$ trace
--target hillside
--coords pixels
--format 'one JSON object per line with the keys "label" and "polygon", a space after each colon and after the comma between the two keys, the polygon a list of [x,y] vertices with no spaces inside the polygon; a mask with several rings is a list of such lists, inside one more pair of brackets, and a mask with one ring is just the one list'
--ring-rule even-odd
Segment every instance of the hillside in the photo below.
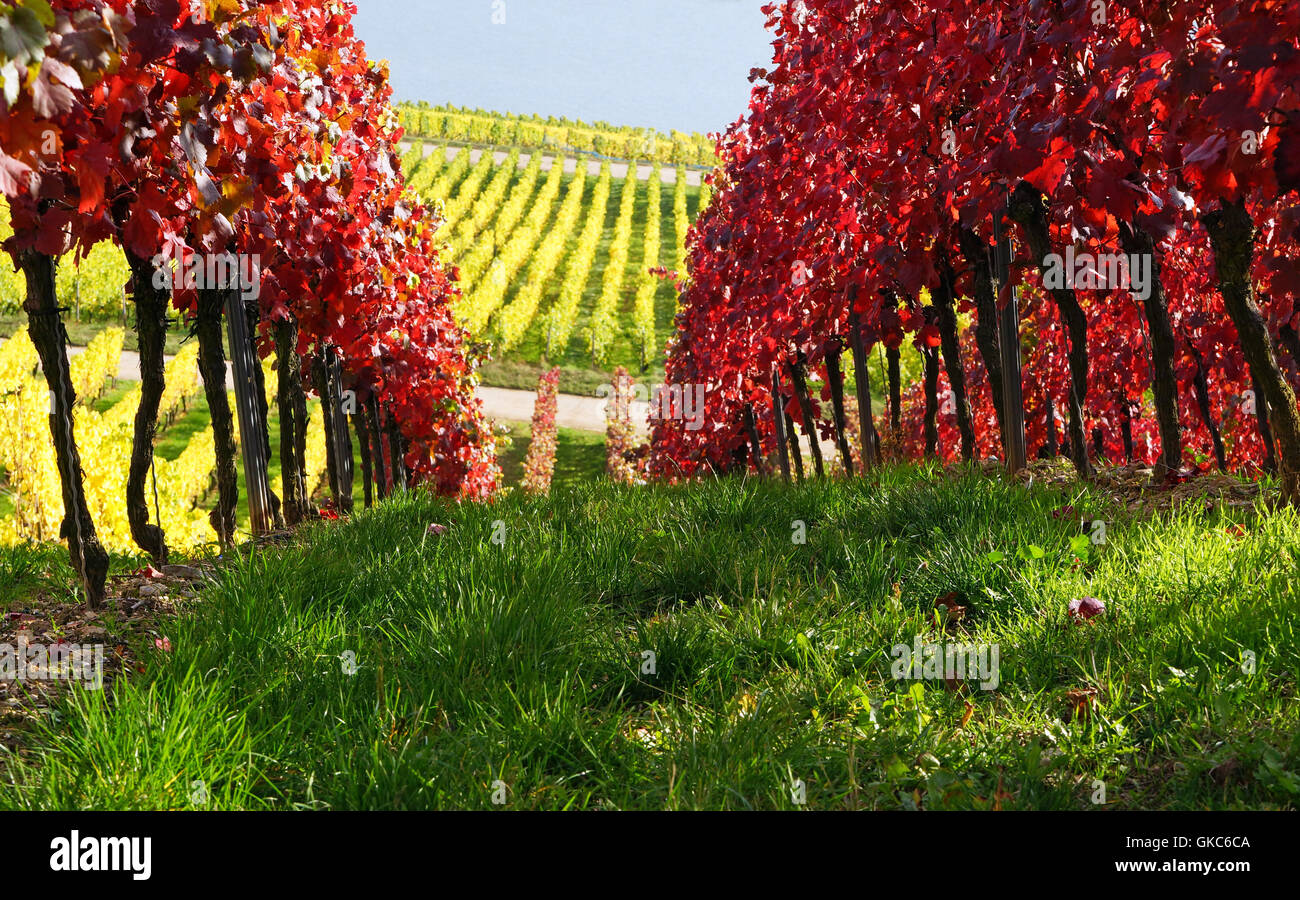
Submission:
{"label": "hillside", "polygon": [[503,155],[436,144],[412,146],[403,159],[410,186],[428,201],[441,204],[448,220],[438,236],[449,243],[447,259],[459,269],[462,298],[454,310],[471,332],[494,343],[497,360],[565,366],[572,380],[585,370],[602,381],[611,367],[621,364],[634,371],[662,370],[664,344],[676,313],[676,297],[671,282],[649,273],[651,268],[685,271],[684,237],[706,196],[684,169],[622,167],[624,176],[615,180],[612,166],[555,154],[511,152]]}
{"label": "hillside", "polygon": [[447,105],[407,104],[399,104],[397,110],[402,126],[413,136],[480,146],[543,148],[621,160],[647,159],[667,165],[688,165],[711,169],[714,164],[714,141],[704,135],[673,131],[667,134],[648,129],[612,125],[604,122],[588,123],[551,116],[513,114]]}
{"label": "hillside", "polygon": [[[1094,806],[1100,782],[1109,808],[1265,808],[1295,802],[1300,704],[1294,702],[1300,655],[1292,580],[1300,539],[1297,516],[1197,502],[1165,517],[1127,516],[1100,493],[1009,485],[970,475],[946,478],[931,469],[889,469],[865,479],[797,488],[732,480],[677,489],[592,485],[535,501],[516,496],[492,505],[450,505],[413,493],[346,522],[319,524],[285,547],[243,548],[203,583],[143,612],[110,613],[101,624],[121,636],[109,668],[138,664],[142,671],[105,692],[76,692],[56,725],[36,722],[24,758],[10,757],[0,807],[193,809],[193,784],[203,782],[209,808],[786,809],[801,782],[807,809],[1079,809]],[[989,679],[895,681],[896,648],[915,641],[996,647],[1000,657]],[[1112,523],[1105,546],[1078,546],[1078,524],[1057,514],[1066,502]],[[1067,606],[1085,594],[1103,599],[1106,611],[1083,625],[1072,621]],[[73,636],[84,624],[75,611],[53,616]],[[45,612],[31,600],[12,611]]]}

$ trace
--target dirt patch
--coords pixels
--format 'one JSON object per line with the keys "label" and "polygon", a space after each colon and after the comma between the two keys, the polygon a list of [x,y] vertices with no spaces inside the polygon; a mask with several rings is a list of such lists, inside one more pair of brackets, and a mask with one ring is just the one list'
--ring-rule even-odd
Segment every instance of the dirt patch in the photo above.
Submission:
{"label": "dirt patch", "polygon": [[[1068,492],[1087,487],[1094,501],[1109,501],[1137,517],[1171,511],[1190,503],[1223,508],[1252,509],[1261,498],[1271,499],[1270,493],[1258,483],[1217,472],[1185,471],[1167,479],[1157,480],[1152,467],[1136,465],[1099,468],[1091,481],[1082,482],[1071,464],[1063,460],[1032,461],[1026,468],[1012,477],[1013,482],[1027,487],[1040,486]],[[1006,478],[1005,470],[998,461],[984,461],[977,466],[980,473],[991,478]],[[947,466],[945,472],[948,477],[962,477],[970,471],[964,463]]]}
{"label": "dirt patch", "polygon": [[101,610],[91,610],[63,595],[42,591],[11,605],[0,619],[0,746],[15,753],[24,749],[23,734],[34,721],[48,714],[59,698],[70,690],[111,689],[114,680],[131,670],[144,671],[139,656],[144,648],[171,649],[164,624],[186,603],[192,601],[202,583],[212,578],[212,563],[166,566],[161,571],[151,568],[109,579],[107,600]]}

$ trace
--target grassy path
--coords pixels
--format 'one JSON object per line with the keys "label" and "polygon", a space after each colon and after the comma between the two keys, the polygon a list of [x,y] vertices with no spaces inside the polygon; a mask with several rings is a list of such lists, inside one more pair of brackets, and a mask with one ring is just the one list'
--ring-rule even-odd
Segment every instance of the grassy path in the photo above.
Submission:
{"label": "grassy path", "polygon": [[[107,693],[76,692],[28,736],[31,752],[8,765],[0,808],[189,808],[192,782],[203,781],[213,808],[489,808],[498,780],[512,809],[791,808],[791,784],[804,783],[807,809],[1090,808],[1099,781],[1114,808],[1294,808],[1300,800],[1300,604],[1293,575],[1300,565],[1300,517],[1194,502],[1173,514],[1134,519],[1085,488],[1020,487],[977,477],[892,468],[872,479],[792,488],[738,481],[633,490],[597,485],[567,489],[544,501],[515,496],[491,505],[456,505],[408,495],[345,524],[321,523],[291,546],[229,558],[219,581],[166,626],[171,652],[139,647],[144,670]],[[980,678],[904,677],[897,650],[918,644],[998,648],[998,667]],[[1084,595],[1103,599],[1107,610],[1088,624],[1073,624],[1066,607]],[[1107,544],[1080,543],[1079,515],[1109,522]],[[441,538],[427,534],[431,522],[448,526]]]}

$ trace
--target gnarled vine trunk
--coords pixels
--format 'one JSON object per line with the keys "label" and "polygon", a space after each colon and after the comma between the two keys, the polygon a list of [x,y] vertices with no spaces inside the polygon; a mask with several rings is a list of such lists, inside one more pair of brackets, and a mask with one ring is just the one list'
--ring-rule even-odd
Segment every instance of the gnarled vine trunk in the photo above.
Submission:
{"label": "gnarled vine trunk", "polygon": [[329,367],[324,355],[325,350],[320,350],[311,359],[311,373],[314,387],[322,405],[322,421],[325,434],[327,479],[335,510],[342,511],[342,502],[340,472],[341,468],[336,452],[336,436],[334,432],[334,419],[331,408],[335,400],[332,393]]}
{"label": "gnarled vine trunk", "polygon": [[1133,405],[1127,398],[1121,398],[1120,405],[1120,421],[1121,437],[1124,449],[1126,464],[1132,464],[1134,456],[1134,442],[1132,429]]}
{"label": "gnarled vine trunk", "polygon": [[1142,302],[1151,342],[1152,389],[1158,428],[1161,440],[1161,452],[1155,468],[1155,474],[1159,479],[1169,472],[1178,472],[1182,466],[1182,439],[1177,394],[1178,388],[1175,367],[1176,345],[1166,296],[1162,284],[1152,236],[1138,226],[1120,225],[1121,246],[1126,254],[1149,255],[1152,261],[1150,290]]}
{"label": "gnarled vine trunk", "polygon": [[303,518],[314,518],[319,514],[313,502],[313,492],[307,482],[308,472],[306,466],[306,447],[308,422],[307,395],[301,377],[295,377],[291,383],[292,392],[291,397],[294,408],[293,449],[296,460],[296,467],[301,486],[302,512]]}
{"label": "gnarled vine trunk", "polygon": [[790,372],[796,396],[801,412],[817,476],[821,478],[825,476],[824,467],[816,421],[807,385],[805,373],[806,359],[802,351],[799,351],[796,361],[790,364]]}
{"label": "gnarled vine trunk", "polygon": [[377,498],[381,501],[389,497],[390,483],[385,460],[385,450],[377,398],[372,394],[367,398],[365,410],[368,417],[368,438],[371,444]]}
{"label": "gnarled vine trunk", "polygon": [[[268,464],[272,457],[269,426],[269,406],[266,396],[266,380],[262,365],[253,365],[253,372],[256,388],[256,402],[260,411],[261,439],[263,444],[264,458]],[[260,311],[256,301],[244,304],[248,336],[256,344],[260,317]],[[271,512],[273,527],[281,530],[285,525],[280,497],[273,491],[268,483],[266,490]]]}
{"label": "gnarled vine trunk", "polygon": [[[1070,373],[1069,414],[1070,450],[1072,460],[1081,478],[1090,478],[1094,473],[1088,456],[1084,412],[1087,400],[1089,365],[1087,351],[1087,318],[1072,288],[1068,287],[1047,290],[1056,304],[1069,336],[1069,350],[1068,357]],[[1041,272],[1046,272],[1051,247],[1047,216],[1046,197],[1029,183],[1021,181],[1012,194],[1009,210],[1011,218],[1021,226],[1031,253]]]}
{"label": "gnarled vine trunk", "polygon": [[1202,357],[1197,348],[1188,341],[1189,351],[1197,367],[1193,377],[1193,387],[1199,414],[1210,435],[1217,466],[1222,473],[1227,471],[1225,448],[1210,401],[1207,371]]}
{"label": "gnarled vine trunk", "polygon": [[338,443],[336,461],[339,465],[339,475],[340,511],[349,515],[353,510],[353,498],[354,470],[352,464],[353,449],[351,435],[347,427],[347,415],[342,406],[343,400],[343,393],[341,369],[338,357],[333,357],[327,370],[327,377],[333,409],[333,419],[335,423],[335,438]]}
{"label": "gnarled vine trunk", "polygon": [[961,358],[957,317],[955,307],[955,276],[947,257],[941,255],[937,262],[940,278],[939,288],[933,293],[933,303],[936,314],[936,322],[940,335],[944,367],[948,376],[962,447],[962,457],[968,463],[975,459],[977,446],[972,422],[963,366]]}
{"label": "gnarled vine trunk", "polygon": [[1059,453],[1059,447],[1057,439],[1055,406],[1050,395],[1045,393],[1045,411],[1046,441],[1045,448],[1049,459],[1055,459]]}
{"label": "gnarled vine trunk", "polygon": [[364,508],[368,509],[372,507],[374,501],[372,481],[372,466],[370,444],[367,433],[368,430],[365,423],[366,416],[363,407],[358,407],[357,411],[351,414],[352,425],[357,434],[361,468]]}
{"label": "gnarled vine trunk", "polygon": [[889,388],[890,414],[890,422],[891,430],[894,434],[894,446],[897,447],[897,434],[901,427],[901,357],[899,348],[890,347],[886,349],[886,354]]}
{"label": "gnarled vine trunk", "polygon": [[199,347],[199,365],[211,418],[216,464],[218,498],[216,507],[208,516],[224,547],[234,542],[238,499],[238,477],[233,415],[226,388],[226,363],[222,338],[223,313],[230,289],[200,289],[197,293],[198,308],[195,329]]}
{"label": "gnarled vine trunk", "polygon": [[833,420],[837,444],[846,474],[852,478],[854,472],[852,454],[847,435],[847,423],[845,411],[843,384],[843,376],[840,364],[842,350],[840,339],[834,336],[830,342],[826,352],[827,373],[831,395]]}
{"label": "gnarled vine trunk", "polygon": [[[300,359],[297,352],[297,327],[295,322],[287,319],[277,322],[275,328],[278,377],[278,402],[280,421],[280,454],[283,488],[282,509],[286,524],[293,526],[307,518],[307,499],[305,495],[304,454],[299,455],[297,434],[305,425],[305,414],[300,420],[298,396],[302,394]],[[305,448],[305,434],[301,445]]]}
{"label": "gnarled vine trunk", "polygon": [[[970,227],[962,227],[959,236],[960,247],[972,274],[973,284],[973,298],[976,308],[975,341],[988,376],[990,392],[999,429],[1000,441],[1005,444],[1003,381],[1000,346],[998,335],[998,311],[993,279],[992,260],[989,246]],[[1009,452],[1004,445],[1004,457],[1009,459]]]}
{"label": "gnarled vine trunk", "polygon": [[387,434],[389,445],[390,462],[393,478],[393,491],[406,491],[408,487],[408,475],[405,460],[404,443],[398,423],[390,408],[387,411]]}
{"label": "gnarled vine trunk", "polygon": [[869,469],[880,464],[880,443],[874,420],[868,357],[868,352],[858,316],[852,306],[853,298],[851,294],[849,319],[850,333],[850,343],[854,361],[856,392],[857,396],[862,460],[864,469]]}
{"label": "gnarled vine trunk", "polygon": [[779,463],[783,479],[787,484],[791,481],[791,471],[789,455],[786,443],[786,425],[784,411],[784,399],[780,389],[780,379],[779,368],[774,365],[772,371],[771,391],[773,422]]}
{"label": "gnarled vine trunk", "polygon": [[801,482],[805,479],[805,474],[801,449],[798,442],[797,433],[794,420],[788,411],[783,410],[786,426],[786,434],[789,445],[791,458],[794,466],[797,480]]}
{"label": "gnarled vine trunk", "polygon": [[1297,407],[1295,395],[1278,364],[1267,325],[1254,299],[1254,291],[1250,276],[1256,234],[1254,225],[1241,199],[1202,215],[1213,248],[1220,291],[1230,317],[1236,327],[1243,352],[1268,406],[1272,431],[1278,447],[1277,457],[1283,502],[1300,507],[1300,411]]}
{"label": "gnarled vine trunk", "polygon": [[127,250],[125,255],[132,274],[141,380],[140,397],[133,424],[133,438],[126,492],[126,512],[133,540],[151,559],[155,566],[167,565],[169,553],[161,523],[151,523],[149,507],[146,497],[146,482],[152,466],[160,405],[165,389],[165,347],[170,291],[154,287],[155,267],[151,261],[137,256]]}
{"label": "gnarled vine trunk", "polygon": [[109,557],[99,541],[86,499],[81,462],[74,434],[73,410],[76,401],[66,349],[67,338],[57,301],[54,257],[26,249],[18,255],[18,263],[25,276],[27,294],[23,307],[28,317],[29,334],[38,353],[52,399],[50,422],[65,513],[61,536],[67,539],[72,565],[82,583],[90,608],[99,608],[104,600]]}

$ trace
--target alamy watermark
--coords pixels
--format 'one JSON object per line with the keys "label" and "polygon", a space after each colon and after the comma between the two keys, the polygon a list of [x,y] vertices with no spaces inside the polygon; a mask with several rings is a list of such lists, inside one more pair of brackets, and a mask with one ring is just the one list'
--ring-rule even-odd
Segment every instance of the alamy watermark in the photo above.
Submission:
{"label": "alamy watermark", "polygon": [[58,642],[52,644],[32,643],[25,634],[18,634],[17,644],[0,643],[0,681],[61,681],[78,682],[90,689],[99,689],[103,687],[104,649],[102,644],[89,645]]}
{"label": "alamy watermark", "polygon": [[1148,299],[1152,288],[1152,254],[1077,253],[1071,244],[1063,255],[1049,252],[1043,259],[1042,285],[1046,290],[1100,290],[1117,288],[1129,292],[1142,301]]}
{"label": "alamy watermark", "polygon": [[894,661],[891,665],[891,673],[896,680],[964,681],[978,678],[981,690],[996,690],[1000,682],[999,665],[999,644],[975,644],[951,642],[942,643],[924,642],[918,634],[911,645],[895,644],[891,651]]}
{"label": "alamy watermark", "polygon": [[49,862],[50,871],[59,872],[128,872],[135,881],[148,881],[151,876],[151,837],[109,837],[81,836],[78,830],[71,830],[69,837],[55,837],[50,844],[51,854]]}
{"label": "alamy watermark", "polygon": [[623,383],[621,392],[614,384],[600,385],[597,389],[597,397],[610,399],[605,408],[607,418],[616,419],[628,416],[631,402],[648,403],[649,409],[648,417],[651,422],[668,421],[681,421],[687,431],[699,431],[705,427],[706,386],[702,383],[680,384],[657,384],[649,386],[636,383],[629,378]]}
{"label": "alamy watermark", "polygon": [[261,291],[260,254],[236,254],[227,252],[218,254],[190,254],[179,262],[165,254],[158,254],[151,260],[154,267],[153,286],[156,290],[216,290],[236,288],[245,301],[258,299]]}

